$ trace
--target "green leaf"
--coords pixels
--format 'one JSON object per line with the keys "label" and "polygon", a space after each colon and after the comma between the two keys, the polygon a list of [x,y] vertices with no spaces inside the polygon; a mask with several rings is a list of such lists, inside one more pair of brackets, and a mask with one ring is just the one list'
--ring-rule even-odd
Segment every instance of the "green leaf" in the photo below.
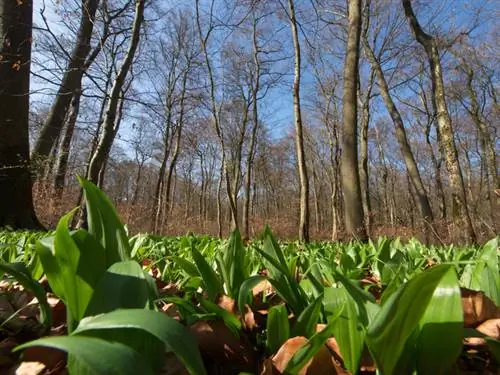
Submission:
{"label": "green leaf", "polygon": [[[395,375],[414,371],[417,363],[420,362],[419,354],[429,360],[434,360],[433,354],[442,360],[445,364],[449,362],[457,344],[455,340],[459,339],[461,344],[462,326],[455,318],[457,314],[456,296],[460,297],[453,266],[449,265],[440,265],[432,268],[416,276],[389,297],[369,327],[366,338],[369,349],[381,373],[385,375]],[[430,337],[436,340],[434,345],[439,346],[439,350],[434,353],[430,353],[420,348],[418,343],[427,342]],[[436,336],[435,332],[446,332],[447,334],[440,337]],[[460,334],[456,336],[455,331],[458,327]],[[441,322],[450,317],[449,323]],[[445,352],[445,357],[441,357],[441,352]],[[439,298],[437,302],[432,302],[435,298]],[[427,313],[429,306],[431,310]]]}
{"label": "green leaf", "polygon": [[454,269],[450,269],[442,278],[434,292],[423,317],[420,320],[420,332],[418,346],[417,350],[418,354],[417,371],[420,374],[443,374],[449,371],[462,351],[463,343],[463,314],[460,290]]}
{"label": "green leaf", "polygon": [[65,303],[69,312],[69,329],[72,330],[72,322],[76,323],[85,316],[85,312],[94,292],[95,287],[105,271],[104,250],[86,231],[80,230],[70,234],[68,226],[74,212],[74,210],[59,220],[54,238],[39,242],[36,248],[49,282],[53,290]]}
{"label": "green leaf", "polygon": [[268,279],[264,276],[257,275],[251,277],[246,280],[241,284],[239,293],[238,294],[238,307],[239,311],[245,311],[245,305],[250,303],[250,296],[254,287],[261,282]]}
{"label": "green leaf", "polygon": [[[153,336],[164,343],[184,364],[191,374],[206,374],[201,358],[195,338],[192,335],[181,323],[159,312],[150,310],[134,309],[125,309],[113,311],[109,313],[83,319],[74,333],[74,335],[85,335],[91,331],[103,331],[121,329],[135,330],[135,335],[129,337],[132,339],[136,339],[145,333]],[[124,344],[131,345],[133,342],[124,342]]]}
{"label": "green leaf", "polygon": [[321,310],[323,298],[322,294],[311,303],[311,304],[306,307],[298,317],[296,321],[292,330],[292,336],[303,336],[309,339],[314,335],[316,331],[316,327],[319,322],[319,318]]}
{"label": "green leaf", "polygon": [[230,237],[228,246],[223,256],[223,268],[225,269],[224,273],[226,274],[226,285],[227,285],[230,297],[237,299],[241,285],[246,279],[248,275],[245,265],[245,250],[241,238],[240,232],[236,229],[232,233]]}
{"label": "green leaf", "polygon": [[299,373],[302,368],[317,354],[328,338],[332,336],[333,332],[333,327],[340,315],[342,308],[339,308],[337,313],[331,316],[328,325],[321,331],[312,336],[307,343],[294,354],[288,363],[285,369],[285,373],[294,375]]}
{"label": "green leaf", "polygon": [[91,337],[71,336],[60,336],[56,337],[49,337],[35,340],[19,346],[13,350],[16,351],[36,346],[41,346],[53,348],[67,352],[73,360],[69,364],[69,369],[71,374],[82,375],[98,375],[102,374],[113,375],[132,375],[139,374],[152,375],[153,373],[149,365],[142,356],[124,344],[116,342],[110,342],[96,338]]}
{"label": "green leaf", "polygon": [[152,293],[150,285],[146,279],[145,273],[137,262],[133,261],[114,263],[103,275],[95,289],[95,292],[90,302],[86,312],[86,316],[94,315],[109,312],[119,308],[146,308],[150,307],[152,302],[151,295]]}
{"label": "green leaf", "polygon": [[367,319],[368,314],[364,305],[360,308],[365,312],[362,314],[365,318],[361,318],[358,307],[352,296],[347,292],[345,288],[327,288],[325,291],[325,313],[335,313],[340,308],[342,308],[342,312],[335,324],[333,326],[333,333],[336,338],[346,366],[351,373],[356,373],[360,362],[361,357],[365,344],[366,327],[361,320]]}
{"label": "green leaf", "polygon": [[205,289],[211,301],[215,301],[218,296],[223,293],[223,287],[217,275],[211,266],[207,262],[201,253],[197,250],[193,241],[191,243],[191,252],[195,263],[199,273],[202,277]]}
{"label": "green leaf", "polygon": [[198,270],[195,265],[187,260],[180,257],[174,256],[171,257],[171,258],[173,262],[179,265],[189,276],[193,277],[200,276],[200,274]]}
{"label": "green leaf", "polygon": [[282,345],[290,338],[290,327],[288,317],[288,313],[287,309],[285,305],[277,305],[269,309],[267,320],[267,329],[266,346],[268,354],[271,355],[277,352]]}
{"label": "green leaf", "polygon": [[233,314],[220,307],[214,303],[202,298],[201,297],[200,302],[201,306],[210,313],[214,313],[223,320],[225,325],[230,329],[235,336],[239,337],[240,332],[242,327],[240,320]]}
{"label": "green leaf", "polygon": [[130,260],[131,249],[125,229],[119,218],[113,205],[107,196],[94,184],[78,176],[79,182],[85,194],[87,212],[88,232],[98,240],[106,251],[106,265],[108,267],[117,262]]}
{"label": "green leaf", "polygon": [[34,294],[38,301],[40,306],[40,322],[45,326],[46,330],[50,329],[52,322],[52,312],[47,300],[45,291],[40,283],[32,278],[30,272],[23,263],[15,263],[9,264],[0,260],[0,270],[9,274],[15,278],[25,289],[30,290]]}

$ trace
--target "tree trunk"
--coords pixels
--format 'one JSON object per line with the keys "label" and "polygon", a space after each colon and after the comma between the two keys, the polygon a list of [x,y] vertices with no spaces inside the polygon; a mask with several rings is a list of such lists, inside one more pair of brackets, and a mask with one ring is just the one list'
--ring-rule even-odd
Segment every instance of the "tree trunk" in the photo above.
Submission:
{"label": "tree trunk", "polygon": [[464,182],[460,166],[457,149],[455,143],[451,119],[448,110],[446,100],[442,68],[436,39],[423,31],[413,11],[410,0],[402,0],[404,11],[416,40],[423,46],[427,54],[430,67],[432,87],[432,101],[436,113],[438,125],[445,155],[446,165],[448,172],[452,193],[453,215],[459,222],[459,226],[465,229],[467,237],[474,243],[477,239],[467,204],[467,200]]}
{"label": "tree trunk", "polygon": [[353,237],[363,241],[367,239],[361,193],[359,175],[358,152],[357,101],[357,89],[359,77],[359,64],[361,24],[361,0],[349,0],[348,7],[348,28],[347,51],[344,68],[343,118],[342,150],[341,167],[342,190],[344,202],[345,223],[348,234]]}
{"label": "tree trunk", "polygon": [[395,127],[397,140],[404,160],[408,175],[415,191],[422,220],[423,227],[427,233],[431,228],[433,220],[433,215],[427,194],[421,178],[419,170],[409,143],[407,137],[405,127],[402,118],[390,93],[388,84],[386,80],[384,72],[379,61],[368,42],[368,37],[367,33],[370,14],[370,1],[368,0],[365,6],[365,18],[366,24],[363,35],[363,42],[366,54],[373,69],[376,71],[380,92]]}
{"label": "tree trunk", "polygon": [[475,124],[480,134],[480,139],[482,158],[486,161],[485,176],[488,193],[490,217],[494,225],[494,214],[496,211],[496,199],[494,191],[495,190],[500,188],[500,181],[498,176],[494,142],[492,141],[488,127],[481,117],[480,112],[480,107],[475,89],[473,85],[474,74],[474,70],[464,62],[467,78],[467,89],[470,99],[470,108],[466,108]]}
{"label": "tree trunk", "polygon": [[[237,210],[237,206],[232,194],[228,168],[226,158],[226,151],[224,137],[220,123],[219,112],[217,108],[217,105],[215,93],[215,85],[212,65],[209,57],[207,44],[210,33],[213,29],[213,24],[206,36],[203,36],[201,23],[199,6],[200,0],[196,0],[196,19],[199,36],[205,60],[205,64],[208,71],[208,76],[210,84],[210,89],[211,111],[215,129],[221,148],[221,167],[223,172],[221,175],[221,179],[225,178],[226,192],[231,213],[233,227],[231,229],[238,229]],[[218,202],[218,208],[219,226],[222,222],[221,205]],[[222,228],[219,228],[219,234],[222,234]],[[222,184],[221,180],[218,184]]]}
{"label": "tree trunk", "polygon": [[253,22],[252,44],[253,46],[253,60],[255,67],[255,81],[252,86],[252,124],[250,144],[249,146],[246,166],[245,185],[245,192],[243,208],[243,233],[244,237],[249,238],[250,234],[249,222],[252,178],[253,166],[255,154],[255,147],[257,132],[259,124],[258,101],[258,95],[260,88],[260,79],[261,71],[260,67],[259,50],[257,40],[257,24],[254,17]]}
{"label": "tree trunk", "polygon": [[71,109],[63,137],[54,180],[54,190],[56,199],[61,199],[63,195],[63,191],[65,186],[65,180],[67,172],[68,162],[73,135],[76,123],[78,117],[81,93],[81,91],[77,90],[71,102]]}
{"label": "tree trunk", "polygon": [[144,16],[144,12],[145,0],[137,0],[135,8],[135,15],[133,23],[132,36],[128,49],[121,67],[117,74],[109,96],[108,104],[103,125],[103,132],[96,150],[90,162],[88,174],[87,178],[95,183],[99,181],[99,175],[105,163],[115,137],[116,131],[116,124],[118,108],[120,103],[121,96],[127,75],[130,69],[139,43],[141,26]]}
{"label": "tree trunk", "polygon": [[360,169],[359,174],[362,200],[365,223],[367,234],[370,235],[371,231],[371,208],[369,184],[368,152],[368,132],[370,120],[370,98],[373,86],[375,71],[372,67],[370,71],[370,76],[368,84],[365,90],[365,97],[361,104],[362,109],[361,120],[361,134],[360,157]]}
{"label": "tree trunk", "polygon": [[300,210],[299,233],[299,240],[308,242],[310,238],[309,231],[309,185],[306,158],[305,157],[303,127],[301,113],[300,93],[301,65],[301,52],[294,6],[294,0],[289,0],[290,23],[291,27],[294,46],[295,60],[294,70],[295,74],[293,89],[294,119],[295,125],[295,139],[300,185]]}
{"label": "tree trunk", "polygon": [[2,0],[0,4],[0,37],[2,41],[0,48],[0,115],[0,196],[2,197],[0,205],[0,227],[9,226],[15,229],[40,229],[41,226],[35,214],[33,202],[29,152],[29,101],[33,5],[32,0],[25,0],[21,2],[13,0]]}
{"label": "tree trunk", "polygon": [[33,157],[47,158],[57,139],[62,131],[72,98],[81,85],[82,78],[85,71],[85,61],[91,50],[91,41],[97,8],[100,0],[86,0],[82,2],[80,24],[77,36],[77,41],[73,50],[60,86],[57,94],[48,116],[42,128],[32,153]]}

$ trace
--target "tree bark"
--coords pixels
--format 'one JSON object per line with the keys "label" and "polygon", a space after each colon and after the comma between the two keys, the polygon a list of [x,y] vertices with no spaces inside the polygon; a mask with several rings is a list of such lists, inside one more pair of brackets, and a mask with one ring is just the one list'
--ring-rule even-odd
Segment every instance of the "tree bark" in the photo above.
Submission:
{"label": "tree bark", "polygon": [[109,96],[108,106],[106,112],[103,124],[103,130],[101,138],[89,165],[89,169],[87,178],[95,183],[99,183],[99,175],[102,168],[105,163],[107,158],[116,134],[116,127],[117,115],[122,94],[126,78],[130,69],[139,43],[141,26],[143,21],[144,15],[145,0],[137,0],[135,7],[135,14],[133,23],[131,40],[123,62],[118,72]]}
{"label": "tree bark", "polygon": [[294,68],[295,77],[293,87],[294,120],[295,126],[295,141],[299,174],[300,190],[300,210],[299,233],[299,240],[308,242],[310,238],[309,231],[309,184],[306,159],[305,155],[304,144],[303,126],[302,121],[300,95],[301,65],[301,52],[294,6],[294,0],[289,0],[290,23],[291,27],[294,46],[295,61]]}
{"label": "tree bark", "polygon": [[243,231],[244,237],[249,238],[250,234],[250,227],[249,222],[252,179],[253,166],[254,162],[257,131],[259,126],[258,95],[260,88],[261,64],[260,66],[259,49],[257,39],[257,22],[254,16],[253,22],[252,37],[254,72],[255,80],[252,85],[252,123],[251,136],[246,165],[245,186],[245,191],[243,209]]}
{"label": "tree bark", "polygon": [[385,75],[379,60],[369,44],[368,39],[368,29],[370,13],[370,0],[367,0],[365,7],[365,24],[363,35],[363,43],[366,54],[371,65],[377,75],[377,79],[381,95],[395,127],[397,140],[404,160],[408,175],[415,191],[422,220],[423,227],[426,233],[432,230],[433,215],[426,190],[422,181],[419,170],[409,143],[402,117],[390,93],[389,86],[386,80]]}
{"label": "tree bark", "polygon": [[370,98],[373,86],[375,71],[372,67],[370,71],[370,76],[368,84],[365,90],[365,97],[361,104],[362,113],[361,116],[361,134],[360,157],[360,169],[359,173],[361,193],[366,230],[368,235],[370,235],[372,223],[371,222],[371,205],[370,198],[369,179],[368,156],[368,132],[370,120]]}
{"label": "tree bark", "polygon": [[33,5],[32,0],[25,0],[21,3],[15,0],[1,0],[0,5],[0,36],[1,40],[0,51],[0,185],[0,227],[9,226],[15,229],[40,229],[41,225],[36,217],[33,202],[29,150],[29,101]]}
{"label": "tree bark", "polygon": [[459,221],[459,227],[465,229],[467,237],[474,243],[477,239],[467,203],[467,199],[464,182],[460,166],[457,149],[455,143],[451,119],[448,110],[446,101],[443,75],[437,40],[423,31],[413,11],[410,0],[402,0],[405,14],[415,38],[425,49],[429,62],[431,75],[432,89],[432,101],[436,113],[438,125],[445,155],[446,165],[448,172],[450,184],[452,192],[453,216]]}
{"label": "tree bark", "polygon": [[344,68],[343,118],[343,123],[341,169],[342,190],[344,203],[345,224],[348,235],[363,241],[368,238],[365,225],[360,185],[358,157],[357,96],[357,89],[359,78],[359,64],[361,24],[361,0],[349,0],[348,7],[348,24],[347,51]]}
{"label": "tree bark", "polygon": [[91,41],[97,8],[100,0],[86,0],[82,1],[80,25],[77,36],[77,41],[73,50],[57,94],[47,118],[42,128],[32,153],[32,157],[42,158],[43,159],[47,157],[63,129],[65,119],[69,110],[71,101],[76,91],[80,88],[83,75],[85,71],[85,61],[91,50]]}
{"label": "tree bark", "polygon": [[65,185],[65,181],[67,170],[71,144],[79,112],[81,92],[80,90],[76,91],[71,103],[71,110],[69,113],[69,117],[66,124],[66,128],[64,133],[56,169],[54,180],[54,186],[55,198],[59,200],[62,198]]}

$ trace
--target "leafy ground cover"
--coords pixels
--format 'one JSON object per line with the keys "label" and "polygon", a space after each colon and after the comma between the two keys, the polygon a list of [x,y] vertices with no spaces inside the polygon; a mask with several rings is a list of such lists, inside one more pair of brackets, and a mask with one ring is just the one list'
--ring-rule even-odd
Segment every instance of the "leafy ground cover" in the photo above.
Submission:
{"label": "leafy ground cover", "polygon": [[80,180],[85,192],[89,227],[71,232],[68,226],[74,211],[61,218],[55,231],[48,233],[0,232],[0,271],[3,276],[0,287],[0,372],[35,374],[221,374],[371,374],[377,371],[381,374],[498,374],[500,370],[500,279],[498,237],[481,246],[462,247],[427,247],[415,240],[404,242],[383,238],[367,243],[279,243],[267,227],[258,239],[245,244],[237,231],[224,240],[192,235],[170,238],[141,234],[130,237],[107,197],[90,182]]}

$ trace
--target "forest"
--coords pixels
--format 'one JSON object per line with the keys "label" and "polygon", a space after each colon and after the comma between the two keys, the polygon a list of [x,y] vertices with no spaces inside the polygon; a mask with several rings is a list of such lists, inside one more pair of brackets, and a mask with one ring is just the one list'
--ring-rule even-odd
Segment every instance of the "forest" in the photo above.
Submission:
{"label": "forest", "polygon": [[[412,237],[434,243],[485,241],[498,233],[499,182],[497,164],[498,138],[498,51],[494,1],[368,1],[348,8],[345,1],[306,0],[293,2],[248,0],[135,2],[126,0],[62,1],[34,1],[31,14],[12,15],[27,18],[11,30],[5,15],[1,25],[10,43],[2,46],[2,101],[1,156],[4,177],[0,181],[3,200],[0,212],[0,225],[16,228],[54,227],[60,215],[83,202],[76,175],[85,177],[107,191],[131,231],[174,235],[192,232],[223,236],[238,227],[247,239],[261,232],[268,223],[281,238],[318,239],[364,239],[381,235]],[[15,128],[4,123],[9,116],[15,118]]]}
{"label": "forest", "polygon": [[499,76],[499,3],[491,0],[0,0],[0,303],[0,374],[39,375],[249,375],[436,375],[500,374],[500,182],[498,174]]}

